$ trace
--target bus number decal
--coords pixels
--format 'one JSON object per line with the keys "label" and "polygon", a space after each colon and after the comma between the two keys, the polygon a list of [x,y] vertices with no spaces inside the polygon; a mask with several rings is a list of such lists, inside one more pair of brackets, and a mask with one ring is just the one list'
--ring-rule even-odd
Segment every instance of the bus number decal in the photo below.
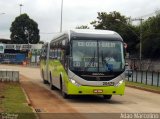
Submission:
{"label": "bus number decal", "polygon": [[103,82],[103,85],[108,86],[114,86],[114,82]]}

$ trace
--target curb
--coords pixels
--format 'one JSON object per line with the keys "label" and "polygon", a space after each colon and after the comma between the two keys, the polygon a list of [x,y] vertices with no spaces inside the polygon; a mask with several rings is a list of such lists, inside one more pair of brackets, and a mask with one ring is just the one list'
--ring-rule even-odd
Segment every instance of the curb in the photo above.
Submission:
{"label": "curb", "polygon": [[21,87],[21,88],[26,98],[26,100],[29,107],[30,105],[30,107],[35,115],[36,117],[36,119],[40,119],[39,118],[35,110],[32,106],[31,100],[29,98],[26,92],[22,86]]}
{"label": "curb", "polygon": [[137,89],[140,89],[141,90],[150,92],[160,94],[160,91],[153,90],[151,89],[147,89],[142,87],[136,86],[127,85],[125,86]]}
{"label": "curb", "polygon": [[27,94],[24,89],[24,88],[21,87],[22,90],[26,98],[26,99],[28,106],[32,106],[31,102]]}

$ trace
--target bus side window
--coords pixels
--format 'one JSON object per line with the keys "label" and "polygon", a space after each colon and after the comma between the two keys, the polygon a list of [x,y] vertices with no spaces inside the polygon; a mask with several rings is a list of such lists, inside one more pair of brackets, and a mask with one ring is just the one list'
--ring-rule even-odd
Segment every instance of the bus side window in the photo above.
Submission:
{"label": "bus side window", "polygon": [[58,49],[58,57],[56,58],[61,59],[61,49]]}
{"label": "bus side window", "polygon": [[49,58],[52,58],[52,48],[49,52]]}
{"label": "bus side window", "polygon": [[53,58],[57,59],[57,47],[55,50],[55,57]]}
{"label": "bus side window", "polygon": [[44,51],[44,55],[43,58],[46,59],[47,57],[47,49],[45,47]]}
{"label": "bus side window", "polygon": [[40,60],[43,56],[43,46],[40,53]]}
{"label": "bus side window", "polygon": [[44,48],[43,53],[43,58],[45,58],[45,54],[47,53],[45,53],[46,51]]}
{"label": "bus side window", "polygon": [[55,49],[53,49],[53,55],[52,53],[54,59],[55,57]]}

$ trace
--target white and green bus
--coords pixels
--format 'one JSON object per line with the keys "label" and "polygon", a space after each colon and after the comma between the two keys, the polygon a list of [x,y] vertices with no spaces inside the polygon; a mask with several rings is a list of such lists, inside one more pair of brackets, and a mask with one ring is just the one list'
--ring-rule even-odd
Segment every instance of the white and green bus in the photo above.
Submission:
{"label": "white and green bus", "polygon": [[124,95],[125,84],[124,79],[125,81],[125,77],[124,70],[125,72],[124,49],[124,44],[123,40],[119,34],[113,31],[102,30],[74,29],[76,30],[70,30],[61,34],[56,37],[49,43],[43,44],[42,51],[40,59],[40,68],[44,84],[45,83],[49,83],[51,89],[57,89],[61,90],[63,98],[67,98],[70,95],[102,95],[106,99],[110,99],[114,95]]}

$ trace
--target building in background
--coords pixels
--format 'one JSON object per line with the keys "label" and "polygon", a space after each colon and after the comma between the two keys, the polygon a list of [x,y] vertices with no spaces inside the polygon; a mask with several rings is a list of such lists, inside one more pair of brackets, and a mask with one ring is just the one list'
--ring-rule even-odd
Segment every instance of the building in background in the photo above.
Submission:
{"label": "building in background", "polygon": [[[22,62],[27,60],[31,63],[37,63],[39,62],[39,58],[41,50],[43,44],[28,44],[30,45],[26,44],[5,44],[4,42],[2,43],[1,41],[0,46],[0,62],[3,63],[22,63]],[[28,54],[28,50],[29,48],[29,52]]]}
{"label": "building in background", "polygon": [[8,39],[0,38],[0,43],[9,44],[11,44],[12,43],[10,39]]}

